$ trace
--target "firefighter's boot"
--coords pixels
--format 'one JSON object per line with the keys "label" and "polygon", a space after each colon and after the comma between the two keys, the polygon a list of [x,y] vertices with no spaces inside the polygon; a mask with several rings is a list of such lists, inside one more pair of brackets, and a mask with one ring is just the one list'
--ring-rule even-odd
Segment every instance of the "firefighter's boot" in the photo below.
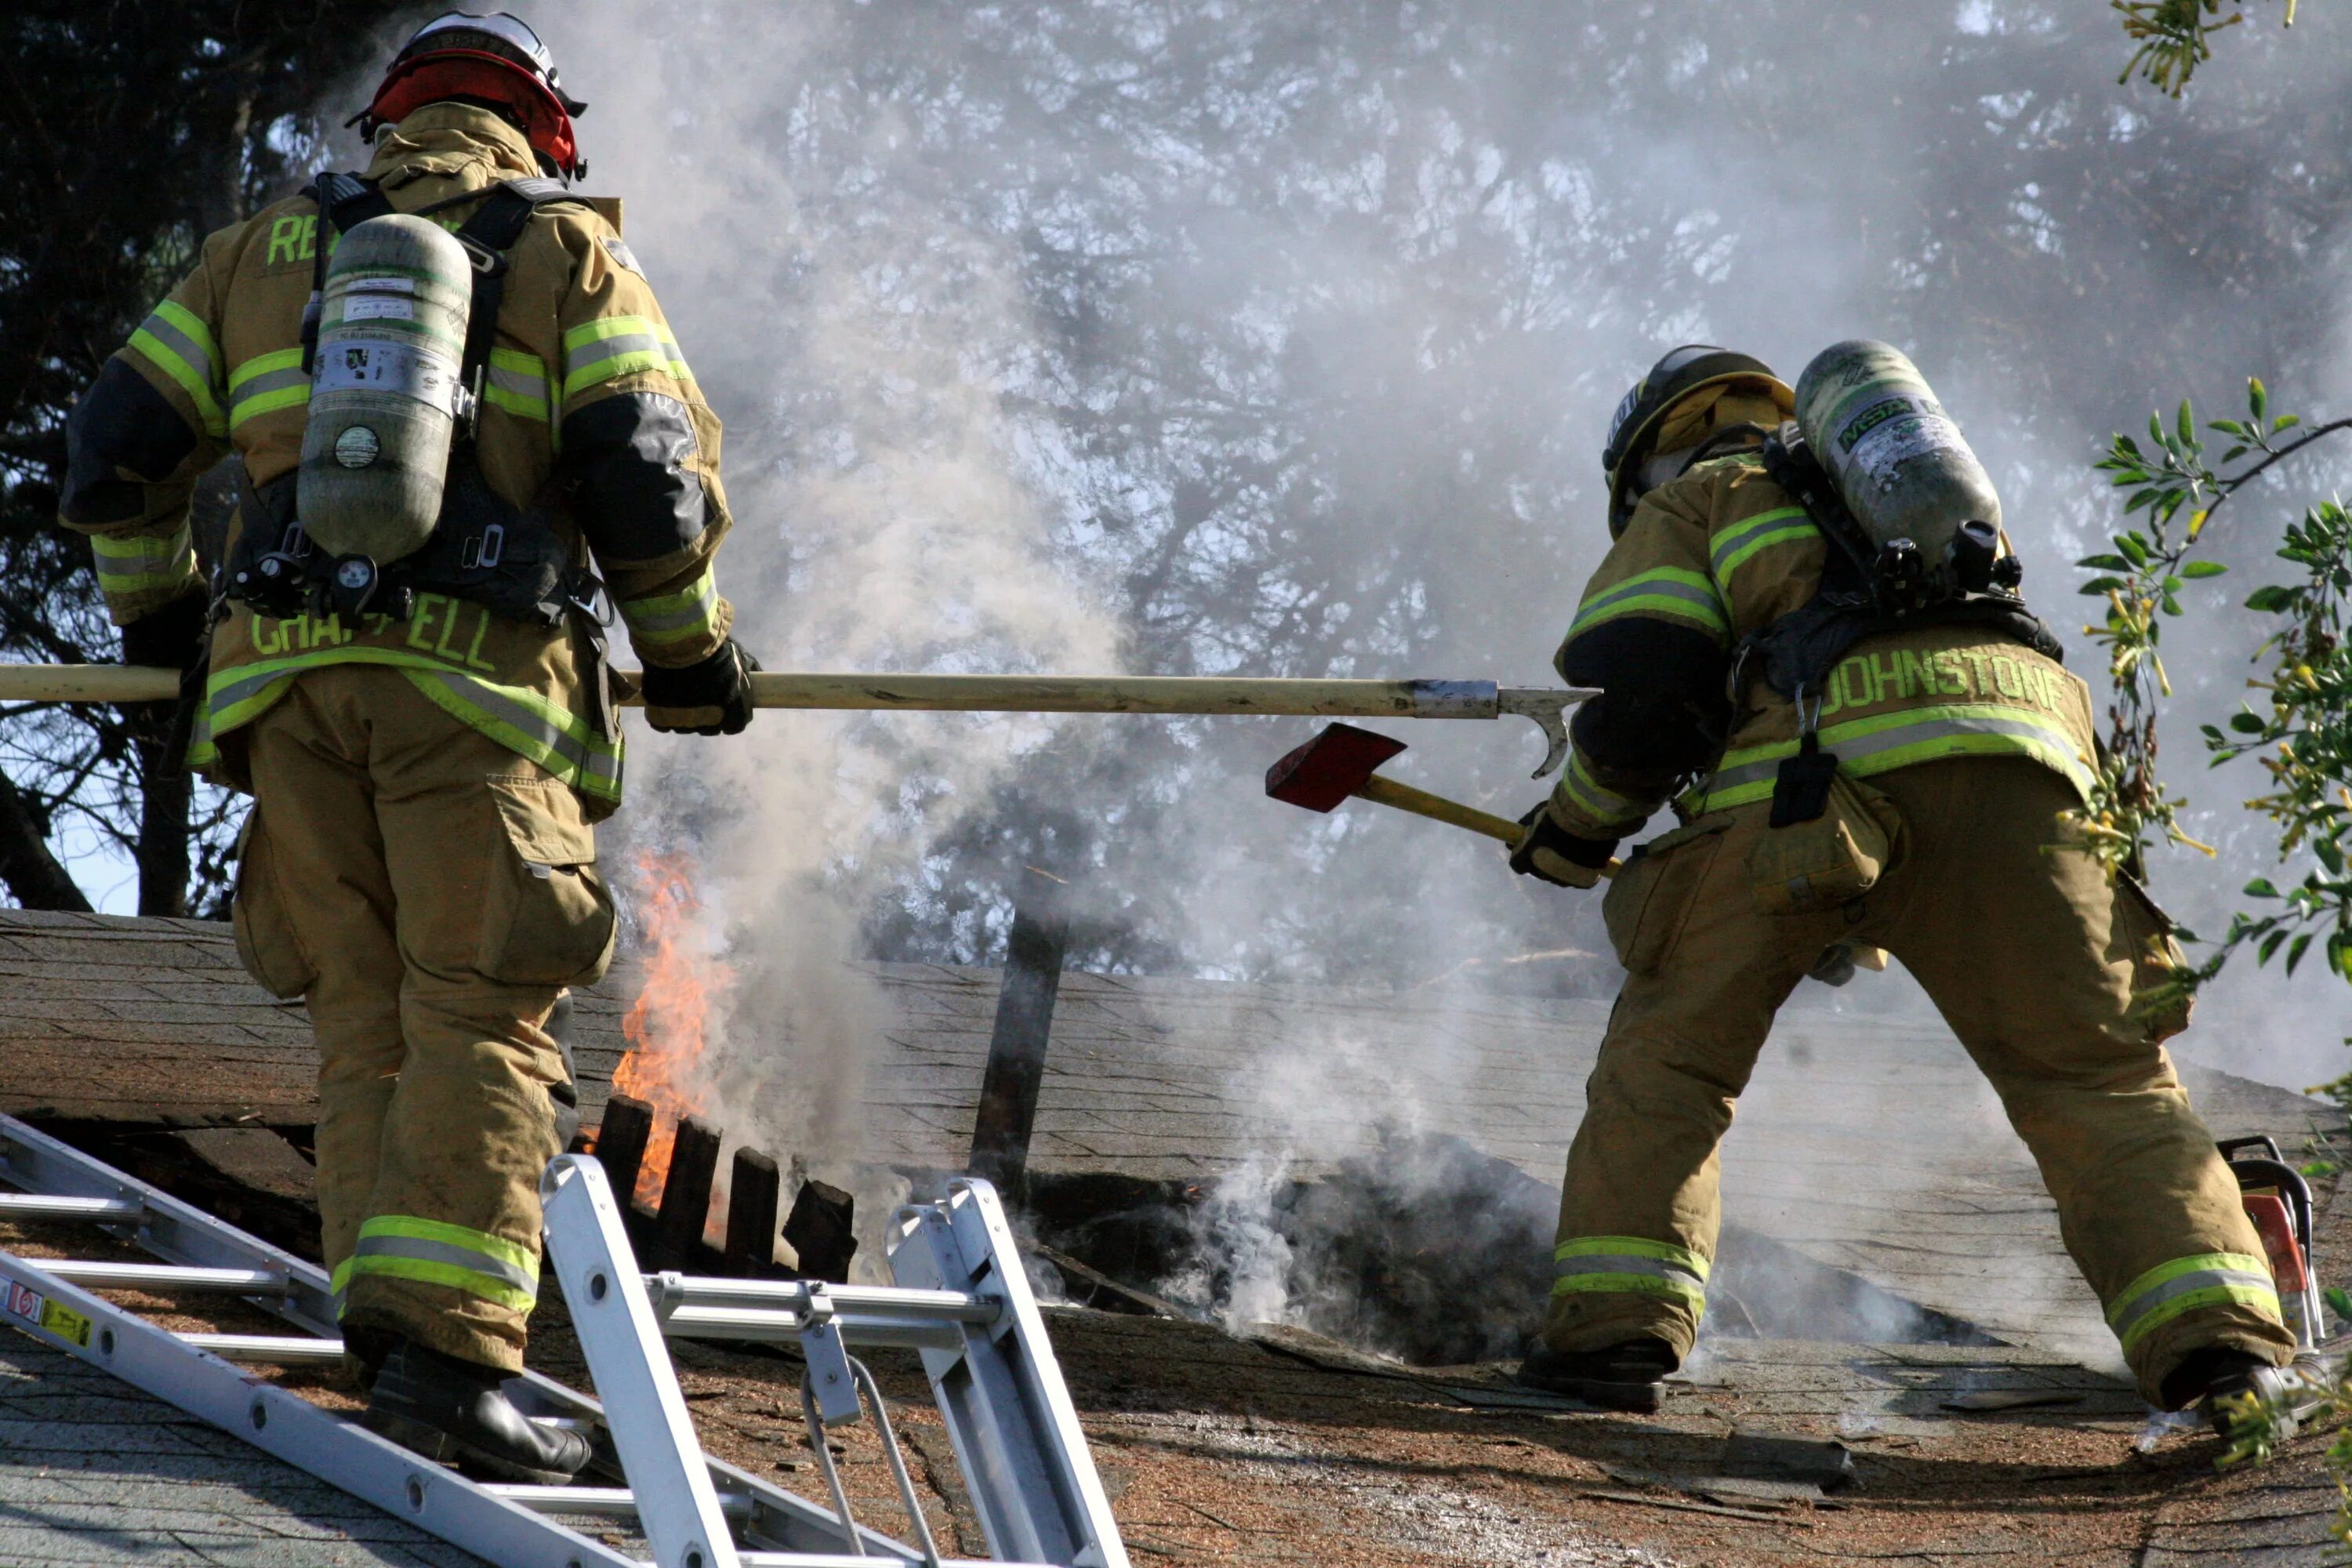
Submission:
{"label": "firefighter's boot", "polygon": [[1561,1352],[1536,1342],[1513,1377],[1519,1384],[1616,1410],[1654,1413],[1660,1407],[1663,1380],[1677,1368],[1681,1360],[1672,1346],[1655,1337],[1639,1337],[1593,1351]]}
{"label": "firefighter's boot", "polygon": [[467,1473],[497,1480],[545,1485],[563,1485],[586,1465],[592,1454],[587,1441],[573,1431],[531,1420],[509,1401],[501,1388],[507,1374],[499,1369],[459,1360],[405,1339],[396,1342],[377,1372],[362,1420],[371,1430],[431,1460],[454,1464]]}

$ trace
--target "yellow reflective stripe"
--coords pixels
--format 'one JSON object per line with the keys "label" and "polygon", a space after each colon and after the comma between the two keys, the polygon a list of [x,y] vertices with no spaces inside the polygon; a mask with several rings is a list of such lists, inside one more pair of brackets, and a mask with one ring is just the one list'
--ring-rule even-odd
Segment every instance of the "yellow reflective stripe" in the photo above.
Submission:
{"label": "yellow reflective stripe", "polygon": [[1617,1236],[1591,1236],[1570,1238],[1556,1245],[1553,1256],[1556,1263],[1594,1257],[1642,1258],[1669,1264],[1704,1282],[1711,1271],[1707,1259],[1687,1248],[1643,1237]]}
{"label": "yellow reflective stripe", "polygon": [[619,607],[635,640],[657,646],[684,641],[710,633],[714,628],[714,617],[719,599],[713,574],[707,568],[688,588],[675,593],[620,602]]}
{"label": "yellow reflective stripe", "polygon": [[1648,570],[1588,597],[1581,605],[1568,635],[1571,638],[1607,621],[1631,615],[1665,617],[1690,621],[1721,637],[1728,636],[1728,617],[1711,576],[1679,567],[1660,567]]}
{"label": "yellow reflective stripe", "polygon": [[1819,531],[1802,508],[1791,507],[1769,511],[1728,528],[1714,541],[1711,554],[1712,575],[1718,584],[1726,584],[1733,572],[1760,552],[1780,543],[1816,538]]}
{"label": "yellow reflective stripe", "polygon": [[400,668],[422,693],[454,717],[533,762],[572,787],[596,798],[619,801],[624,752],[619,738],[597,735],[585,721],[527,689],[497,684],[404,649],[361,645],[318,649],[300,655],[215,669],[208,681],[207,700],[190,754],[191,765],[205,765],[217,758],[217,737],[255,720],[281,698],[294,679],[307,670],[341,663],[376,664]]}
{"label": "yellow reflective stripe", "polygon": [[1685,1248],[1641,1237],[1603,1236],[1570,1238],[1556,1247],[1553,1296],[1589,1294],[1637,1294],[1675,1301],[1687,1308],[1696,1316],[1704,1315],[1704,1286],[1709,1269],[1706,1259]]}
{"label": "yellow reflective stripe", "polygon": [[152,590],[175,586],[195,574],[195,565],[190,531],[184,523],[168,535],[136,534],[90,535],[97,579],[101,593],[110,597],[127,596]]}
{"label": "yellow reflective stripe", "polygon": [[491,351],[483,386],[484,401],[518,416],[547,422],[551,418],[551,383],[542,362],[534,354],[496,347]]}
{"label": "yellow reflective stripe", "polygon": [[2149,1330],[2200,1307],[2233,1302],[2265,1307],[2273,1318],[2279,1317],[2279,1306],[2269,1266],[2265,1259],[2247,1254],[2214,1253],[2179,1257],[2142,1274],[2124,1288],[2106,1309],[2106,1318],[2127,1352]]}
{"label": "yellow reflective stripe", "polygon": [[301,369],[302,352],[299,347],[266,353],[242,363],[231,372],[228,382],[230,427],[234,429],[254,416],[288,407],[306,405],[310,395],[310,378]]}
{"label": "yellow reflective stripe", "polygon": [[681,382],[691,382],[691,374],[667,326],[646,317],[625,315],[603,318],[569,330],[562,338],[565,374],[561,394],[567,400],[583,389],[621,375],[646,371],[659,372]]}
{"label": "yellow reflective stripe", "polygon": [[[2094,782],[2091,771],[2079,755],[2076,739],[2062,720],[2020,706],[1969,704],[1908,708],[1823,727],[1819,732],[1822,748],[1836,752],[1842,770],[1852,777],[1864,777],[1925,762],[1962,755],[2026,755],[2059,772],[2084,794]],[[1772,794],[1780,761],[1797,752],[1801,742],[1791,740],[1727,752],[1711,779],[1685,796],[1686,803],[1703,802],[1706,810],[1726,809],[1769,797]]]}
{"label": "yellow reflective stripe", "polygon": [[1581,751],[1573,751],[1569,767],[1555,789],[1577,816],[1598,827],[1643,822],[1654,813],[1656,806],[1611,791],[1592,777]]}
{"label": "yellow reflective stripe", "polygon": [[226,434],[226,423],[220,405],[218,357],[208,328],[198,317],[173,300],[162,301],[131,337],[129,346],[153,363],[184,390],[195,405],[207,434],[216,438]]}
{"label": "yellow reflective stripe", "polygon": [[529,1312],[536,1306],[536,1292],[523,1290],[494,1277],[452,1263],[432,1259],[386,1255],[354,1256],[349,1262],[348,1279],[363,1275],[405,1279],[453,1289],[520,1312]]}
{"label": "yellow reflective stripe", "polygon": [[434,1243],[479,1255],[485,1267],[510,1271],[521,1279],[534,1284],[540,1276],[540,1255],[535,1247],[527,1247],[497,1236],[445,1222],[407,1215],[387,1215],[373,1216],[362,1222],[357,1236],[362,1242],[379,1237],[401,1237]]}

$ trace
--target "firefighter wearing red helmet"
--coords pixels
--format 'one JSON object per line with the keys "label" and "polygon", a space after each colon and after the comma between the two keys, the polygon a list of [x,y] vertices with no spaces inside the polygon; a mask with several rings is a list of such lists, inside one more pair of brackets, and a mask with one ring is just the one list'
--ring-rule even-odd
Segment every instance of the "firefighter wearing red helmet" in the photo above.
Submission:
{"label": "firefighter wearing red helmet", "polygon": [[[101,591],[123,633],[126,661],[186,668],[194,710],[190,763],[257,798],[241,854],[235,916],[241,957],[267,990],[306,1001],[321,1058],[317,1153],[323,1247],[373,1426],[418,1451],[500,1479],[560,1482],[590,1457],[577,1434],[526,1419],[500,1391],[520,1363],[539,1283],[541,1173],[576,1121],[568,1054],[550,1028],[567,989],[603,973],[614,926],[591,827],[619,804],[622,745],[603,656],[614,608],[644,664],[647,717],[657,730],[735,733],[751,719],[748,669],[712,569],[730,519],[719,472],[720,430],[608,205],[576,196],[575,114],[543,43],[515,16],[449,14],[409,39],[361,116],[374,158],[208,237],[197,266],[110,361],[72,416],[62,521],[90,537]],[[391,214],[423,215],[452,230],[470,258],[455,286],[472,290],[443,493],[425,545],[385,563],[363,598],[342,597],[305,536],[296,492],[311,398],[347,366],[318,353],[323,294],[329,339],[350,324],[353,296],[326,290],[330,256],[345,234]],[[198,574],[187,521],[194,479],[233,453],[241,500],[212,582]],[[396,279],[364,300],[369,316],[406,320]]]}

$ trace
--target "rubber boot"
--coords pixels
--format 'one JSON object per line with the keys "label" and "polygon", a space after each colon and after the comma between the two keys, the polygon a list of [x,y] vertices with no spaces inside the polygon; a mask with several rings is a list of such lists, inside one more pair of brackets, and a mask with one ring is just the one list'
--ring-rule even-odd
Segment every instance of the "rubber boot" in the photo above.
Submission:
{"label": "rubber boot", "polygon": [[1650,1337],[1642,1337],[1591,1352],[1559,1352],[1537,1342],[1513,1376],[1517,1384],[1610,1409],[1645,1413],[1657,1411],[1663,1397],[1663,1379],[1678,1367],[1680,1358],[1667,1342]]}
{"label": "rubber boot", "polygon": [[371,1430],[431,1460],[454,1464],[469,1474],[492,1479],[545,1485],[564,1485],[586,1465],[592,1454],[588,1442],[573,1431],[530,1420],[505,1396],[501,1386],[508,1374],[490,1367],[458,1360],[403,1338],[394,1344],[376,1374],[362,1421]]}

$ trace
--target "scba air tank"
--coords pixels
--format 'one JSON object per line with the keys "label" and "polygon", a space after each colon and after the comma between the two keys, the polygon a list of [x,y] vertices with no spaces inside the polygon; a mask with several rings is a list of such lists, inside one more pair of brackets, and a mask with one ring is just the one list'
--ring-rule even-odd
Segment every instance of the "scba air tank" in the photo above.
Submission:
{"label": "scba air tank", "polygon": [[467,396],[460,378],[474,273],[466,248],[446,229],[426,219],[395,214],[371,218],[341,236],[327,270],[298,488],[298,516],[309,539],[331,557],[362,556],[380,565],[400,560],[425,545],[439,515],[453,433]]}
{"label": "scba air tank", "polygon": [[1860,340],[1839,342],[1821,353],[1805,367],[1795,386],[1797,419],[1809,447],[1828,472],[1851,513],[1874,544],[1884,547],[1906,538],[1916,546],[1916,558],[1929,563],[1946,562],[1963,524],[1979,521],[1997,534],[2000,521],[2000,500],[1988,475],[1916,367],[1899,350],[1882,342]]}

